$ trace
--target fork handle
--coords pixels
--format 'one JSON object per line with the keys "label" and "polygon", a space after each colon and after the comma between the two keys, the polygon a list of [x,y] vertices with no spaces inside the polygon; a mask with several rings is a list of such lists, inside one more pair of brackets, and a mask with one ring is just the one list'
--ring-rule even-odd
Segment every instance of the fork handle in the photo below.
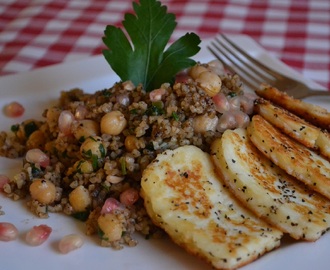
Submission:
{"label": "fork handle", "polygon": [[327,90],[313,89],[312,88],[308,91],[308,95],[305,96],[330,96],[330,90]]}

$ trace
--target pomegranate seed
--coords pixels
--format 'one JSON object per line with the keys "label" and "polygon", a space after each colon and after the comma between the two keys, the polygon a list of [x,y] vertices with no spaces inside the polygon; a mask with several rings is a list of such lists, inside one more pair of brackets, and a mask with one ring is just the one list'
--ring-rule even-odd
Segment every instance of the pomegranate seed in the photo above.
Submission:
{"label": "pomegranate seed", "polygon": [[71,234],[63,237],[60,241],[58,247],[59,247],[59,251],[63,254],[66,254],[72,251],[81,248],[84,243],[83,238],[79,235],[75,234]]}
{"label": "pomegranate seed", "polygon": [[180,72],[182,73],[178,73],[175,77],[175,83],[187,83],[190,78],[191,80],[191,77],[185,72]]}
{"label": "pomegranate seed", "polygon": [[138,190],[137,190],[133,188],[128,188],[127,190],[123,191],[120,195],[120,202],[127,206],[130,206],[134,204],[139,198],[139,194]]}
{"label": "pomegranate seed", "polygon": [[123,207],[119,201],[113,198],[108,198],[105,202],[101,210],[101,214],[104,214],[109,213],[116,209],[120,207],[121,208]]}
{"label": "pomegranate seed", "polygon": [[7,104],[4,108],[4,114],[9,117],[18,117],[22,116],[25,110],[23,106],[19,103],[14,101],[9,104]]}
{"label": "pomegranate seed", "polygon": [[74,115],[69,111],[67,110],[63,110],[65,111],[62,111],[59,117],[58,122],[58,126],[60,131],[65,135],[70,135],[71,133],[71,126],[73,122],[75,119]]}
{"label": "pomegranate seed", "polygon": [[5,184],[9,183],[9,177],[8,177],[4,175],[0,175],[0,191],[3,190]]}
{"label": "pomegranate seed", "polygon": [[88,111],[86,107],[82,105],[79,105],[76,109],[75,114],[76,115],[74,115],[76,119],[80,120],[85,119],[85,117]]}
{"label": "pomegranate seed", "polygon": [[6,242],[11,241],[17,239],[18,235],[18,230],[13,224],[6,222],[0,222],[0,241],[4,241]]}
{"label": "pomegranate seed", "polygon": [[166,92],[166,90],[162,88],[161,88],[153,90],[149,94],[150,100],[153,102],[159,101],[163,98],[162,97]]}
{"label": "pomegranate seed", "polygon": [[49,226],[42,224],[43,225],[35,226],[26,234],[26,238],[25,238],[27,243],[32,246],[38,246],[45,242],[48,238],[52,231],[52,230]]}
{"label": "pomegranate seed", "polygon": [[42,151],[39,149],[29,149],[31,150],[27,151],[25,158],[26,158],[26,161],[31,163],[38,164],[42,167],[44,168],[48,166],[50,164],[50,160],[48,156]]}
{"label": "pomegranate seed", "polygon": [[41,167],[46,168],[49,164],[49,157],[43,152],[40,149],[36,148],[34,149],[30,149],[30,150],[26,152],[25,158],[27,162],[33,163],[37,164],[36,163],[40,164]]}

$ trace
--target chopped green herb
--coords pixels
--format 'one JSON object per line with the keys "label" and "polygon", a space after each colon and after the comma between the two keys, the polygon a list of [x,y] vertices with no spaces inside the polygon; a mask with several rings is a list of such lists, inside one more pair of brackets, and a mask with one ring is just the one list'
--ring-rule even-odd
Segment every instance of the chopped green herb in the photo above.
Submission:
{"label": "chopped green herb", "polygon": [[150,143],[147,143],[146,148],[147,150],[154,151],[154,149],[155,151],[154,146],[152,142],[148,142]]}
{"label": "chopped green herb", "polygon": [[19,130],[19,126],[17,123],[16,125],[12,125],[11,127],[11,131],[15,133]]}
{"label": "chopped green herb", "polygon": [[42,170],[41,172],[40,168],[38,168],[34,165],[36,164],[31,164],[31,172],[33,177],[38,177],[42,174]]}
{"label": "chopped green herb", "polygon": [[93,141],[96,142],[97,140],[97,139],[91,136],[88,137],[88,138]]}
{"label": "chopped green herb", "polygon": [[195,55],[200,49],[199,45],[201,41],[199,37],[193,33],[188,33],[177,40],[165,51],[164,50],[176,26],[175,15],[171,13],[167,13],[167,7],[162,5],[161,2],[154,0],[140,0],[140,4],[133,2],[133,7],[135,14],[126,13],[122,23],[130,39],[124,34],[123,30],[112,25],[106,26],[103,39],[104,44],[109,48],[103,51],[104,56],[112,68],[123,81],[131,80],[136,85],[141,83],[146,91],[150,91],[159,87],[163,83],[172,81],[174,76],[180,71],[193,65],[197,62],[188,57]]}
{"label": "chopped green herb", "polygon": [[233,97],[237,96],[237,93],[235,92],[230,92],[229,91],[228,96]]}
{"label": "chopped green herb", "polygon": [[138,114],[138,110],[137,109],[134,109],[130,110],[130,113],[134,115],[137,115]]}
{"label": "chopped green herb", "polygon": [[92,166],[94,170],[97,170],[99,166],[98,165],[98,156],[93,154],[92,156],[91,154],[91,158]]}
{"label": "chopped green herb", "polygon": [[101,155],[101,156],[103,159],[106,155],[106,150],[103,144],[101,144],[100,143],[99,148]]}
{"label": "chopped green herb", "polygon": [[79,139],[79,142],[82,143],[85,141],[85,137],[83,136],[82,135]]}
{"label": "chopped green herb", "polygon": [[81,167],[81,166],[84,162],[84,160],[80,160],[77,165],[76,168],[75,173],[82,174]]}
{"label": "chopped green herb", "polygon": [[82,153],[83,157],[85,157],[87,159],[91,159],[93,154],[92,155],[92,150],[90,149],[86,151],[83,151]]}
{"label": "chopped green herb", "polygon": [[103,183],[101,183],[102,188],[105,190],[107,191],[105,192],[109,192],[110,190],[110,186]]}
{"label": "chopped green herb", "polygon": [[101,91],[102,95],[105,97],[110,97],[111,96],[111,92],[107,89],[105,89]]}
{"label": "chopped green herb", "polygon": [[24,130],[27,138],[35,131],[39,128],[38,127],[35,122],[34,123],[33,121],[28,123],[24,126]]}
{"label": "chopped green herb", "polygon": [[72,216],[73,217],[76,219],[80,220],[81,221],[86,221],[88,219],[90,212],[88,211],[85,211],[81,212],[73,213]]}
{"label": "chopped green herb", "polygon": [[104,236],[105,234],[98,226],[97,234],[100,239],[105,240],[106,240],[107,242],[108,238]]}
{"label": "chopped green herb", "polygon": [[179,121],[179,117],[177,113],[176,112],[172,112],[172,116],[175,121]]}
{"label": "chopped green herb", "polygon": [[123,175],[126,175],[127,174],[126,161],[124,157],[121,157],[120,160],[121,171]]}
{"label": "chopped green herb", "polygon": [[153,102],[150,107],[148,107],[147,111],[146,109],[146,114],[150,116],[156,116],[164,114],[164,108],[163,110],[164,104],[160,101],[158,102]]}

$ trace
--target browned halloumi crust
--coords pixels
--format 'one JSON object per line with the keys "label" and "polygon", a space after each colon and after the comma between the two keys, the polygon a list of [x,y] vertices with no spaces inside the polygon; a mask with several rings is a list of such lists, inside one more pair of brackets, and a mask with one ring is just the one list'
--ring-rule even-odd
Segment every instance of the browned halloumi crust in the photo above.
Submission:
{"label": "browned halloumi crust", "polygon": [[279,129],[283,132],[296,140],[307,147],[313,149],[317,149],[316,141],[321,131],[319,128],[307,122],[303,119],[295,115],[284,109],[273,104],[270,101],[260,98],[255,101],[254,109],[256,113],[260,115],[273,125]]}
{"label": "browned halloumi crust", "polygon": [[316,241],[330,226],[330,200],[311,190],[305,185],[291,176],[274,164],[255,147],[248,137],[245,129],[240,128],[235,130],[226,130],[222,136],[214,141],[211,146],[211,154],[218,173],[230,188],[233,193],[241,202],[258,216],[276,227],[296,239],[303,239],[309,241]]}
{"label": "browned halloumi crust", "polygon": [[330,135],[327,131],[323,130],[322,130],[319,135],[316,141],[316,145],[322,155],[326,157],[329,161],[330,159]]}
{"label": "browned halloumi crust", "polygon": [[264,85],[259,89],[254,90],[259,96],[264,98],[300,117],[320,128],[330,131],[330,112],[323,108],[319,106],[296,99],[288,95],[288,94],[268,85]]}
{"label": "browned halloumi crust", "polygon": [[262,99],[264,98],[260,98],[255,101],[255,108],[254,106],[255,113],[259,114],[274,126],[279,129],[284,133],[288,135],[307,147],[313,150],[317,150],[318,152],[329,160],[330,158],[330,136],[328,132],[317,127],[313,125],[301,118],[280,107],[273,104],[268,100]]}
{"label": "browned halloumi crust", "polygon": [[208,261],[215,269],[235,269],[253,261],[266,252],[279,246],[282,232],[258,218],[251,212],[242,206],[224,184],[223,180],[215,173],[213,163],[209,154],[194,146],[187,145],[173,150],[168,150],[158,155],[154,161],[144,170],[141,182],[141,192],[148,214],[155,223],[166,231],[173,241],[182,247],[188,252]]}
{"label": "browned halloumi crust", "polygon": [[251,140],[256,147],[274,163],[284,170],[289,174],[303,182],[312,189],[322,194],[326,197],[330,199],[330,165],[329,161],[295,141],[275,128],[260,115],[254,115],[247,129],[248,133]]}

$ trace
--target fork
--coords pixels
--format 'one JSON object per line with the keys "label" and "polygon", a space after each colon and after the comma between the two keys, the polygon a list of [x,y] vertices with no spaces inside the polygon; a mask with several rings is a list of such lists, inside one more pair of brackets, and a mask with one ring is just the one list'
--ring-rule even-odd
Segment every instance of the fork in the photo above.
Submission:
{"label": "fork", "polygon": [[306,84],[286,76],[266,66],[249,55],[230,40],[223,33],[220,38],[216,37],[207,47],[212,54],[219,60],[220,60],[227,69],[233,73],[238,74],[243,82],[252,89],[259,88],[261,84],[267,84],[287,93],[289,95],[297,99],[300,99],[311,96],[316,96],[325,95],[330,96],[330,91],[309,88]]}

